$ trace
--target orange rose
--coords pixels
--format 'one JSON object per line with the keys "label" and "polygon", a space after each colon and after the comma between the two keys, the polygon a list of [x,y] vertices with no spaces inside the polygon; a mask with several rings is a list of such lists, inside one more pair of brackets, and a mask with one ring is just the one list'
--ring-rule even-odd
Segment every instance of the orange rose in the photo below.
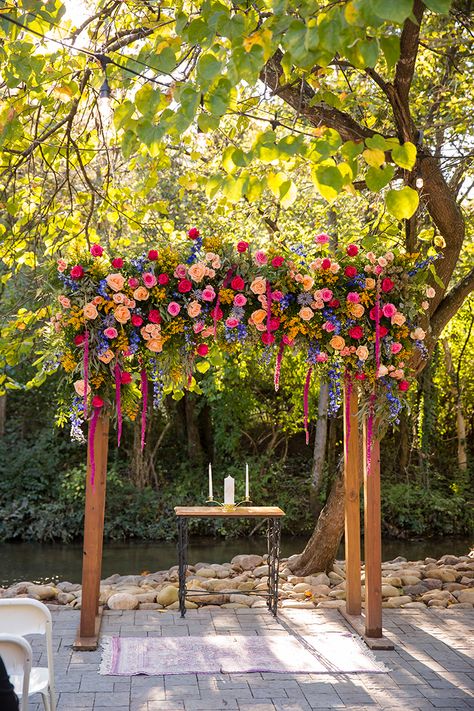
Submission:
{"label": "orange rose", "polygon": [[304,275],[302,283],[304,291],[308,291],[312,288],[314,284],[314,280],[311,276],[307,275]]}
{"label": "orange rose", "polygon": [[262,277],[256,277],[253,281],[250,286],[251,291],[255,294],[262,294],[266,292],[266,280]]}
{"label": "orange rose", "polygon": [[197,262],[191,266],[188,270],[188,274],[191,279],[196,282],[200,282],[204,277],[206,273],[206,267],[202,262]]}
{"label": "orange rose", "polygon": [[160,338],[153,338],[147,342],[147,347],[150,351],[155,352],[161,352],[163,347],[163,340]]}
{"label": "orange rose", "polygon": [[406,318],[402,313],[398,312],[391,317],[391,324],[401,326],[405,323],[406,319]]}
{"label": "orange rose", "polygon": [[367,360],[368,356],[369,356],[369,352],[366,346],[360,346],[358,347],[356,351],[355,351],[359,359],[363,361]]}
{"label": "orange rose", "polygon": [[362,304],[358,303],[354,304],[351,304],[350,309],[351,314],[356,318],[360,318],[364,314],[365,310]]}
{"label": "orange rose", "polygon": [[149,292],[145,287],[141,286],[140,285],[133,293],[134,298],[139,301],[143,301],[148,299],[149,297]]}
{"label": "orange rose", "polygon": [[99,356],[99,360],[107,364],[114,358],[114,354],[112,350],[108,349],[106,352]]}
{"label": "orange rose", "polygon": [[262,309],[258,309],[251,314],[251,317],[252,323],[256,325],[261,323],[265,320],[267,316],[267,312],[266,311]]}
{"label": "orange rose", "polygon": [[366,278],[365,287],[365,288],[370,290],[374,288],[375,288],[375,280],[372,278]]}
{"label": "orange rose", "polygon": [[126,298],[124,294],[120,292],[113,294],[113,301],[118,304],[123,303],[124,303]]}
{"label": "orange rose", "polygon": [[83,308],[83,313],[85,318],[88,319],[92,320],[98,317],[98,312],[96,306],[92,303],[87,303]]}
{"label": "orange rose", "polygon": [[345,339],[338,335],[334,335],[336,336],[333,336],[330,342],[330,345],[336,350],[341,350],[345,345]]}
{"label": "orange rose", "polygon": [[131,316],[130,311],[127,307],[122,305],[117,307],[114,312],[114,316],[116,320],[117,321],[122,324],[124,324],[129,320]]}
{"label": "orange rose", "polygon": [[197,317],[200,313],[202,309],[201,305],[196,301],[191,301],[193,302],[190,302],[187,308],[188,315],[192,318],[193,318]]}
{"label": "orange rose", "polygon": [[[76,392],[80,397],[84,397],[85,385],[85,381],[83,380],[79,380],[74,382],[74,388]],[[89,385],[87,385],[87,394],[89,395],[91,391],[91,389]]]}
{"label": "orange rose", "polygon": [[140,329],[141,336],[142,334],[143,339],[147,341],[151,339],[151,336],[146,326],[145,326]]}
{"label": "orange rose", "polygon": [[118,273],[107,275],[106,280],[107,285],[115,292],[121,291],[124,285],[125,281],[124,277]]}
{"label": "orange rose", "polygon": [[314,314],[313,310],[309,307],[305,306],[300,309],[299,314],[300,318],[304,320],[304,321],[308,321],[312,319],[314,315]]}

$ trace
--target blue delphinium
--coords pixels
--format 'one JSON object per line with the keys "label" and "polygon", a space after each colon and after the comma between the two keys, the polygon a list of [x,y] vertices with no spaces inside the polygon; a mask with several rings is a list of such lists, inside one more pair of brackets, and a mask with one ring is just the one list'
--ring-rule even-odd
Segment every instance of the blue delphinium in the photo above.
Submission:
{"label": "blue delphinium", "polygon": [[329,386],[329,395],[328,416],[332,418],[336,416],[342,403],[341,374],[341,367],[337,362],[328,370]]}
{"label": "blue delphinium", "polygon": [[201,251],[203,242],[203,238],[199,235],[193,242],[190,254],[186,261],[187,264],[192,264],[198,257]]}
{"label": "blue delphinium", "polygon": [[83,415],[84,410],[83,399],[76,396],[73,398],[69,412],[69,418],[71,427],[70,432],[71,440],[82,443],[86,442],[82,428],[84,422]]}

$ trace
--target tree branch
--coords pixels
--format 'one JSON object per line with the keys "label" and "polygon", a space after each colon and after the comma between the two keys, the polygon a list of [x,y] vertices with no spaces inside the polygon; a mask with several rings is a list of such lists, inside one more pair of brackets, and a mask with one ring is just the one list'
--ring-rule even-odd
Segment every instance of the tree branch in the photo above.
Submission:
{"label": "tree branch", "polygon": [[396,91],[400,99],[405,106],[408,106],[408,97],[414,73],[418,49],[420,28],[424,10],[424,6],[421,0],[415,0],[413,11],[414,16],[416,20],[416,25],[411,19],[407,19],[404,24],[400,40],[400,57],[396,66],[394,85]]}
{"label": "tree branch", "polygon": [[449,321],[462,305],[464,301],[474,289],[474,268],[449,291],[441,302],[431,318],[431,339],[435,342]]}

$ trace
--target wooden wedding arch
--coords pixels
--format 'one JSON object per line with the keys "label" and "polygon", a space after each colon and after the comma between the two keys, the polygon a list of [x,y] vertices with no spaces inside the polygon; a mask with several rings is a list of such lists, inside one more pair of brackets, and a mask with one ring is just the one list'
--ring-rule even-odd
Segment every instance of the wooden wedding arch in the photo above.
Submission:
{"label": "wooden wedding arch", "polygon": [[[380,442],[376,431],[370,444],[371,451],[370,471],[365,453],[367,449],[368,427],[365,419],[360,431],[358,416],[358,393],[355,385],[344,387],[345,411],[347,415],[344,419],[345,535],[346,583],[346,605],[340,611],[349,623],[365,640],[372,649],[390,649],[394,646],[383,636],[382,623],[381,528],[380,471]],[[100,630],[101,610],[99,603],[103,540],[108,448],[109,416],[101,411],[94,434],[95,482],[91,484],[91,453],[88,447],[84,531],[82,582],[82,598],[80,624],[74,646],[76,650],[93,650],[97,648]],[[364,502],[365,609],[363,614],[361,593],[360,494],[362,480]]]}

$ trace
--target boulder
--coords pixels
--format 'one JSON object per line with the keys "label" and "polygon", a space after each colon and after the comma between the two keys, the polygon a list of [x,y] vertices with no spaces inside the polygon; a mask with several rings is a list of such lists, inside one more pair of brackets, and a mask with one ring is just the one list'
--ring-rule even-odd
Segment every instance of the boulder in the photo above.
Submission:
{"label": "boulder", "polygon": [[299,582],[301,583],[298,583],[294,586],[293,591],[297,593],[304,593],[309,590],[310,585],[309,587],[308,583],[304,582]]}
{"label": "boulder", "polygon": [[216,578],[218,577],[216,572],[213,568],[207,567],[209,568],[200,568],[196,571],[196,575],[200,577],[207,578]]}
{"label": "boulder", "polygon": [[113,594],[109,597],[107,603],[109,608],[113,610],[135,610],[138,606],[139,602],[136,596],[126,593],[121,592]]}
{"label": "boulder", "polygon": [[474,603],[467,602],[464,602],[460,603],[455,603],[450,606],[450,609],[471,609],[474,607]]}
{"label": "boulder", "polygon": [[237,555],[231,560],[231,564],[237,566],[243,570],[252,570],[257,567],[263,565],[263,557],[259,555],[253,554],[248,555]]}
{"label": "boulder", "polygon": [[236,603],[247,606],[247,607],[251,607],[255,601],[254,597],[248,595],[238,594],[231,594],[229,598],[229,603]]}
{"label": "boulder", "polygon": [[325,600],[327,601],[323,601],[316,603],[315,603],[318,609],[323,608],[323,609],[340,608],[345,607],[346,603],[344,600]]}
{"label": "boulder", "polygon": [[442,589],[442,581],[430,577],[426,577],[428,578],[425,578],[421,581],[424,586],[428,589]]}
{"label": "boulder", "polygon": [[248,609],[248,605],[240,603],[233,603],[229,602],[222,605],[221,607],[225,609],[240,609],[244,608]]}
{"label": "boulder", "polygon": [[456,596],[459,603],[469,603],[474,604],[474,589],[467,589],[469,590],[464,590],[457,593]]}
{"label": "boulder", "polygon": [[217,605],[221,605],[229,601],[229,596],[221,594],[215,594],[205,595],[193,594],[190,598],[192,602],[197,604],[199,603],[205,605],[210,604]]}
{"label": "boulder", "polygon": [[[246,592],[251,591],[255,588],[256,584],[255,581],[249,580],[250,581],[246,581],[239,583],[238,582],[237,588],[239,591]],[[267,587],[267,583],[264,583],[265,587]],[[229,585],[231,586],[231,581],[229,581]]]}
{"label": "boulder", "polygon": [[26,591],[29,596],[40,601],[45,600],[55,599],[59,591],[56,587],[49,585],[37,585],[33,584],[29,585]]}
{"label": "boulder", "polygon": [[455,582],[458,574],[454,571],[444,568],[437,568],[435,569],[430,569],[429,574],[429,578],[432,579],[439,580],[445,583]]}
{"label": "boulder", "polygon": [[[185,600],[185,609],[197,609],[198,605],[195,603],[189,600]],[[165,609],[172,610],[179,610],[179,603],[180,602],[176,601],[165,607],[167,608]]]}
{"label": "boulder", "polygon": [[269,574],[269,566],[267,565],[261,565],[263,566],[256,567],[253,571],[253,573],[255,577],[259,577],[268,576]]}
{"label": "boulder", "polygon": [[80,590],[81,590],[81,585],[76,583],[77,584],[73,584],[67,581],[57,583],[56,587],[61,591],[65,593],[69,593],[76,592]]}
{"label": "boulder", "polygon": [[73,594],[68,592],[59,592],[57,596],[57,600],[59,604],[66,605],[73,601],[77,597]]}
{"label": "boulder", "polygon": [[310,601],[302,601],[291,599],[286,599],[281,602],[281,607],[286,609],[290,608],[291,609],[315,609],[315,604]]}
{"label": "boulder", "polygon": [[413,597],[417,597],[425,593],[429,588],[420,582],[420,583],[413,585],[407,585],[403,587],[403,592],[405,595],[409,595]]}
{"label": "boulder", "polygon": [[387,608],[399,608],[413,601],[410,596],[399,595],[401,596],[390,597],[382,603],[382,607]]}
{"label": "boulder", "polygon": [[138,600],[139,604],[151,603],[155,603],[156,597],[156,592],[147,592],[136,595],[135,598]]}
{"label": "boulder", "polygon": [[395,577],[389,576],[391,577],[386,577],[382,578],[382,585],[390,585],[398,588],[402,587],[402,581],[400,577]]}
{"label": "boulder", "polygon": [[396,587],[392,585],[382,585],[381,590],[383,599],[384,598],[388,598],[401,595],[401,591]]}
{"label": "boulder", "polygon": [[158,592],[156,596],[156,602],[161,605],[167,607],[178,600],[178,588],[172,585],[168,585]]}
{"label": "boulder", "polygon": [[447,554],[443,556],[438,560],[438,564],[443,565],[455,565],[459,563],[459,558],[455,556]]}
{"label": "boulder", "polygon": [[338,574],[333,571],[330,571],[328,575],[329,578],[332,582],[337,584],[338,583],[342,582],[344,579],[341,575]]}
{"label": "boulder", "polygon": [[419,601],[415,602],[410,602],[403,604],[402,608],[415,609],[426,609],[426,605],[422,602]]}
{"label": "boulder", "polygon": [[313,586],[324,585],[329,586],[331,581],[327,574],[323,572],[321,572],[309,577],[309,581],[312,587]]}
{"label": "boulder", "polygon": [[420,581],[420,577],[418,577],[411,575],[402,575],[401,577],[402,585],[405,586],[417,585]]}

